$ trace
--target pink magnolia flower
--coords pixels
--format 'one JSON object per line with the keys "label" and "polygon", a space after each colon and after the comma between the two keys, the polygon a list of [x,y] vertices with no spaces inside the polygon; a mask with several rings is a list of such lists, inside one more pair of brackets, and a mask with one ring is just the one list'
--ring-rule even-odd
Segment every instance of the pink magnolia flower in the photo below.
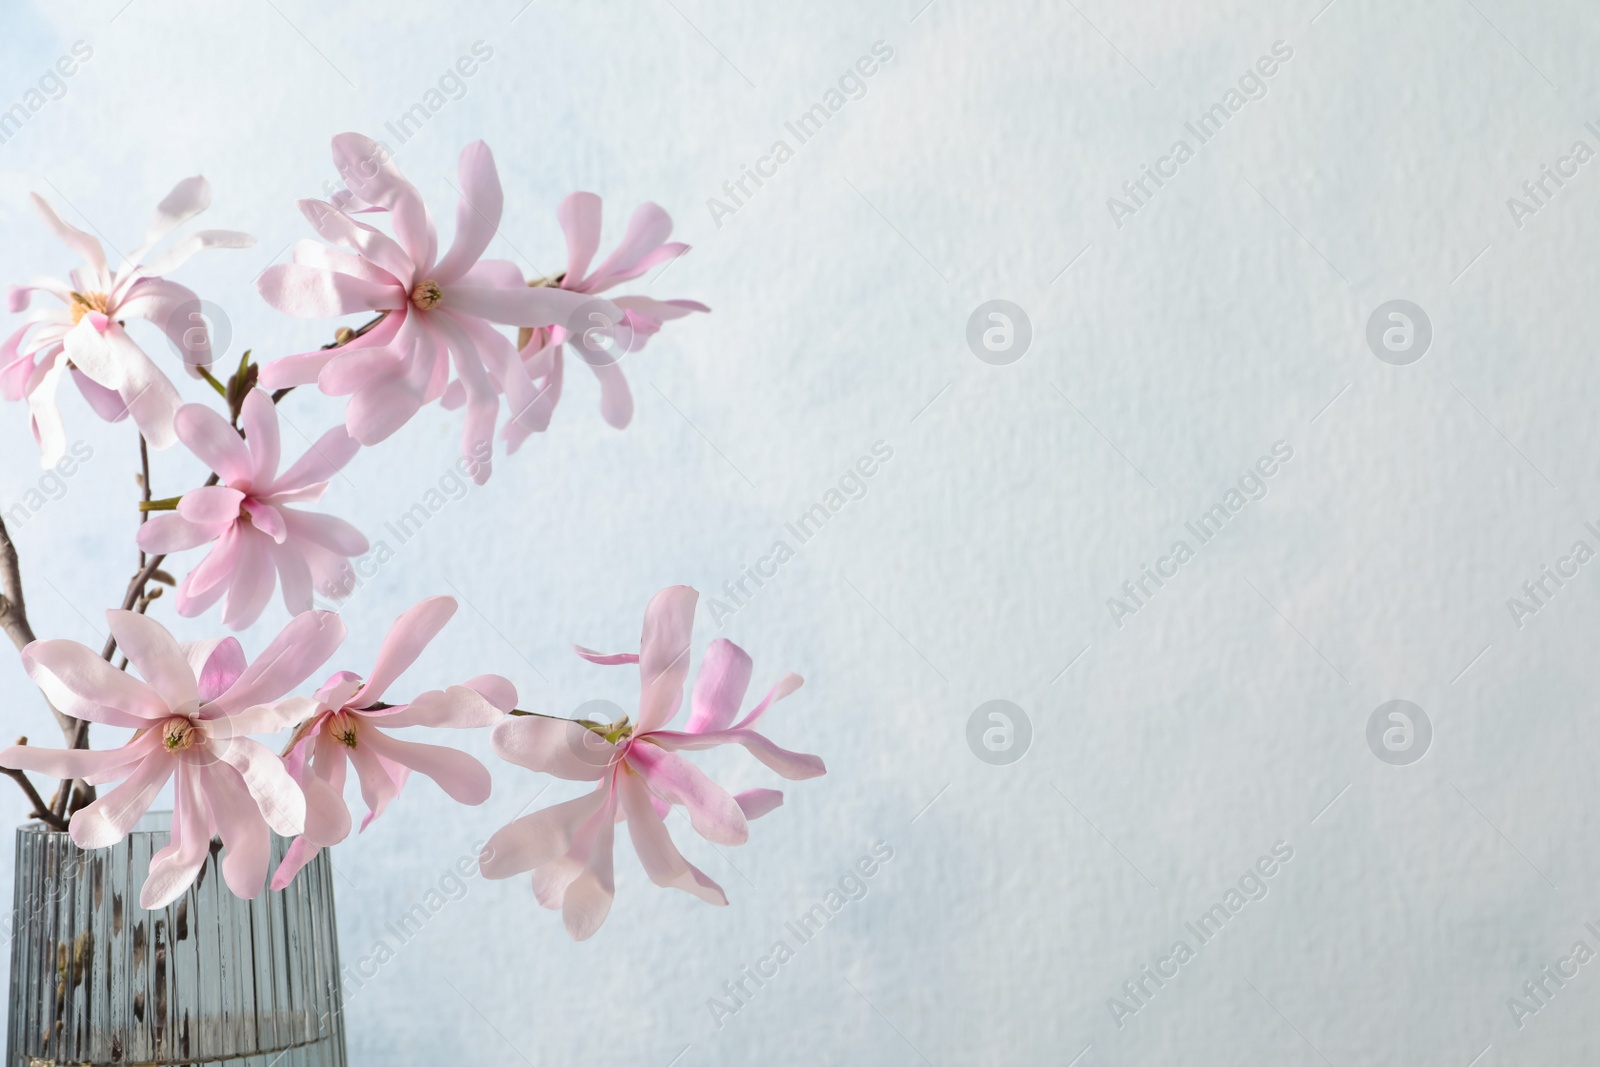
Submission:
{"label": "pink magnolia flower", "polygon": [[473,478],[481,484],[491,472],[487,459],[499,413],[498,381],[516,408],[532,402],[535,391],[510,342],[493,324],[538,327],[564,322],[591,298],[559,288],[529,288],[514,263],[480,259],[501,223],[503,194],[491,151],[481,140],[462,150],[457,173],[461,192],[453,246],[439,259],[434,224],[416,188],[403,178],[383,148],[365,136],[347,132],[332,139],[335,164],[354,195],[343,199],[343,208],[359,213],[369,209],[387,212],[393,223],[394,239],[326,202],[305,199],[298,205],[321,237],[350,251],[304,241],[295,247],[293,264],[273,265],[258,279],[258,291],[276,309],[300,317],[330,317],[358,313],[385,313],[381,324],[339,348],[285,357],[263,368],[261,382],[269,389],[316,383],[324,393],[350,397],[345,418],[351,434],[364,446],[381,442],[447,389],[452,358],[467,408],[462,454],[473,461]]}
{"label": "pink magnolia flower", "polygon": [[44,277],[7,290],[8,311],[27,310],[35,291],[57,297],[63,306],[39,308],[0,347],[0,391],[8,400],[28,399],[33,432],[47,467],[59,462],[66,445],[66,434],[56,398],[57,386],[68,371],[95,413],[112,422],[131,415],[152,446],[163,449],[174,443],[173,419],[180,402],[176,388],[123,328],[127,318],[145,319],[164,331],[193,368],[211,363],[210,339],[197,296],[185,287],[161,277],[204,247],[250,247],[255,240],[247,234],[218,230],[198,231],[147,262],[143,258],[178,226],[210,206],[210,188],[203,176],[181,180],[160,204],[145,242],[113,273],[98,239],[64,222],[41,197],[33,195],[34,205],[57,236],[87,264],[71,272],[69,283]]}
{"label": "pink magnolia flower", "polygon": [[[532,433],[545,431],[562,392],[564,376],[563,351],[569,345],[590,367],[600,384],[602,417],[619,430],[632,420],[633,400],[620,366],[621,357],[640,348],[670,320],[711,309],[695,300],[660,300],[634,295],[615,297],[611,302],[621,310],[621,320],[608,319],[599,307],[588,308],[574,317],[576,321],[528,332],[518,356],[540,388],[532,406],[523,412],[513,399],[513,414],[502,434],[512,452]],[[621,244],[598,267],[590,268],[599,246],[601,230],[601,198],[587,191],[571,193],[558,207],[558,218],[568,241],[568,266],[558,283],[560,289],[593,296],[630,280],[688,251],[688,244],[668,242],[673,222],[661,206],[648,202],[635,209]],[[446,394],[445,406],[460,402],[464,395]]]}
{"label": "pink magnolia flower", "polygon": [[292,845],[273,877],[272,889],[284,889],[321,848],[337,844],[349,835],[352,821],[343,797],[348,765],[353,763],[368,810],[361,827],[363,831],[399,793],[412,770],[433,779],[453,800],[470,805],[482,804],[491,794],[490,774],[476,758],[455,749],[398,740],[384,731],[409,726],[469,728],[493,725],[516,704],[516,690],[507,679],[494,675],[479,676],[459,686],[422,693],[407,705],[389,705],[381,702],[387,688],[414,660],[457,610],[455,599],[438,595],[413,606],[394,623],[381,646],[373,672],[365,679],[347,670],[334,674],[313,698],[291,698],[285,711],[302,721],[285,763],[304,790],[307,809],[305,831]]}
{"label": "pink magnolia flower", "polygon": [[250,665],[234,638],[180,645],[160,624],[132,611],[107,611],[109,629],[143,681],[114,668],[91,649],[70,640],[35,640],[22,651],[23,666],[48,699],[63,712],[93,722],[137,731],[127,744],[113,750],[50,750],[18,745],[0,752],[0,766],[103,784],[121,779],[121,784],[71,816],[70,835],[81,848],[92,849],[114,845],[127,835],[170,779],[176,779],[171,843],[154,855],[139,901],[143,908],[161,907],[182,895],[206,860],[214,833],[223,840],[222,874],[229,888],[242,899],[256,896],[265,881],[270,857],[270,830],[286,836],[302,832],[306,815],[305,797],[276,755],[246,734],[273,732],[293,724],[274,703],[329,658],[345,634],[337,615],[321,611],[297,615]]}
{"label": "pink magnolia flower", "polygon": [[232,629],[240,629],[256,621],[272,594],[277,576],[285,605],[292,615],[311,609],[314,589],[335,593],[353,588],[353,570],[348,559],[368,551],[368,541],[350,524],[331,516],[294,509],[289,504],[319,501],[331,477],[351,459],[358,447],[343,426],[330,429],[289,469],[279,474],[280,438],[277,410],[268,395],[257,388],[244,399],[240,421],[243,436],[204,404],[185,405],[176,413],[176,432],[188,448],[219,475],[220,484],[198,488],[184,494],[175,511],[157,514],[141,526],[137,542],[148,553],[168,553],[215,542],[210,552],[185,578],[175,595],[177,613],[188,618],[202,613],[227,593],[223,622]]}
{"label": "pink magnolia flower", "polygon": [[753,729],[771,704],[801,686],[799,675],[787,674],[753,710],[734,723],[751,677],[751,657],[723,638],[710,645],[693,689],[691,716],[684,732],[663,729],[678,712],[689,667],[689,647],[697,592],[681,585],[659,592],[647,606],[639,654],[604,655],[580,648],[580,655],[599,664],[639,664],[642,682],[638,721],[587,726],[571,720],[530,716],[503,721],[493,732],[494,751],[506,760],[565,779],[599,782],[594,792],[514,820],[491,837],[479,860],[486,878],[504,878],[532,870],[535,895],[543,907],[562,909],[565,926],[573,939],[584,940],[597,930],[609,912],[614,894],[612,859],[615,822],[624,821],[645,870],[656,885],[679,888],[715,905],[728,903],[722,888],[678,853],[663,820],[671,805],[683,805],[695,830],[716,844],[737,845],[748,839],[748,822],[781,805],[782,792],[762,788],[731,796],[677,752],[738,743],[786,779],[801,780],[826,773],[820,757],[783,750]]}

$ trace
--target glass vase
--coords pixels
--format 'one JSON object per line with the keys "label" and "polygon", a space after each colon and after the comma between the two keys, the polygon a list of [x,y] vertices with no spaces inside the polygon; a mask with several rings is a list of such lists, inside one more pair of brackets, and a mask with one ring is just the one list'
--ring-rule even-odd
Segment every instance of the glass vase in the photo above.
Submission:
{"label": "glass vase", "polygon": [[[15,891],[10,928],[11,984],[6,1067],[47,1067],[51,1065],[237,1065],[241,1067],[344,1067],[346,1059],[331,867],[325,850],[283,892],[264,891],[248,902],[233,896],[222,880],[217,841],[191,889],[167,907],[145,911],[137,903],[153,855],[169,842],[170,813],[152,813],[122,842],[111,848],[83,851],[65,834],[32,822],[17,829]],[[274,836],[272,865],[279,863],[289,842]]]}

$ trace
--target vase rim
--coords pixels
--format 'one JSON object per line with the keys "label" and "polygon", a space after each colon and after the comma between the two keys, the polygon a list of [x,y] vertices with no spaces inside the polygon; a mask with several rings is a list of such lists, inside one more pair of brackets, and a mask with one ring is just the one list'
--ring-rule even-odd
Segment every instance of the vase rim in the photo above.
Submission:
{"label": "vase rim", "polygon": [[[148,810],[138,821],[127,836],[131,838],[136,837],[164,837],[170,834],[172,810]],[[38,820],[31,820],[18,825],[17,830],[19,835],[68,837],[67,831],[59,831]]]}

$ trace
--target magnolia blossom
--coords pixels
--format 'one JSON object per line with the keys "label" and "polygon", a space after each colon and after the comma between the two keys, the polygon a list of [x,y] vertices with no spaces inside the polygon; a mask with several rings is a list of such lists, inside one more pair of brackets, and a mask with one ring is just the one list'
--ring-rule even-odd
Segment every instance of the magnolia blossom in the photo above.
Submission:
{"label": "magnolia blossom", "polygon": [[677,751],[738,743],[782,776],[799,781],[826,773],[820,757],[786,751],[753,729],[771,704],[801,686],[799,675],[787,674],[748,715],[734,722],[752,674],[751,657],[723,638],[710,645],[693,689],[691,717],[684,732],[664,729],[678,712],[689,667],[689,649],[697,592],[683,585],[658,592],[646,609],[640,653],[604,655],[580,648],[578,653],[596,664],[639,664],[642,686],[637,723],[586,724],[564,719],[529,716],[504,721],[492,733],[495,752],[506,760],[565,779],[599,782],[591,793],[517,819],[497,832],[482,851],[479,867],[486,878],[504,878],[532,870],[535,896],[547,908],[562,908],[566,930],[578,941],[593,935],[607,916],[614,896],[613,843],[615,823],[625,820],[644,869],[657,885],[682,889],[712,904],[727,904],[722,888],[678,853],[663,820],[671,805],[683,805],[695,830],[713,843],[736,846],[748,838],[748,820],[770,812],[783,801],[779,791],[762,788],[730,796]]}
{"label": "magnolia blossom", "polygon": [[368,811],[360,829],[364,830],[398,794],[412,770],[433,779],[454,801],[477,806],[490,797],[490,773],[472,756],[451,748],[404,741],[389,736],[385,730],[411,726],[470,728],[494,725],[516,704],[516,690],[506,678],[488,674],[447,689],[427,691],[405,705],[387,705],[382,700],[388,687],[415,659],[457,610],[454,598],[439,596],[424,600],[404,613],[392,626],[380,648],[374,669],[366,679],[346,670],[334,674],[312,699],[292,698],[281,706],[284,713],[302,721],[285,762],[306,793],[306,830],[293,843],[272,879],[272,889],[283,889],[321,848],[337,844],[349,835],[352,821],[343,797],[348,765],[354,765]]}
{"label": "magnolia blossom", "polygon": [[[532,406],[522,411],[513,400],[513,416],[502,433],[511,452],[531,433],[545,431],[561,394],[564,376],[563,351],[568,344],[591,368],[600,384],[602,417],[613,427],[626,428],[633,414],[633,400],[619,363],[623,356],[638,349],[668,321],[711,309],[692,300],[659,300],[636,295],[615,297],[612,302],[623,313],[620,321],[606,318],[600,307],[587,308],[566,325],[523,332],[518,356],[540,388]],[[601,229],[601,198],[591,192],[571,193],[558,207],[558,218],[567,238],[568,268],[555,284],[567,291],[592,295],[606,291],[688,251],[688,244],[667,242],[673,225],[661,206],[647,202],[635,210],[621,244],[597,267],[590,268],[599,246]],[[460,402],[466,396],[453,390],[445,396],[446,407]]]}
{"label": "magnolia blossom", "polygon": [[[359,134],[345,133],[333,138],[334,162],[352,194],[338,206],[311,199],[298,205],[320,236],[348,252],[304,240],[294,248],[294,263],[270,266],[258,279],[258,291],[276,309],[301,318],[383,313],[381,324],[338,348],[285,357],[263,368],[261,382],[269,389],[316,383],[324,393],[350,397],[345,420],[352,435],[365,446],[381,442],[447,389],[452,361],[467,406],[462,455],[473,458],[473,478],[481,484],[490,474],[490,462],[476,460],[492,442],[503,390],[517,412],[531,405],[537,392],[511,342],[494,324],[536,328],[564,322],[592,300],[584,294],[553,287],[529,288],[515,264],[481,258],[500,225],[504,198],[492,154],[481,140],[463,149],[458,165],[459,199],[454,244],[440,259],[433,222],[417,189],[400,174],[382,146]],[[388,212],[395,237],[391,238],[351,216],[370,211]],[[603,300],[600,308],[616,322],[623,313]]]}
{"label": "magnolia blossom", "polygon": [[368,551],[368,541],[352,525],[332,516],[298,510],[287,505],[320,500],[331,477],[351,459],[358,447],[343,426],[330,429],[289,469],[279,474],[280,438],[276,407],[267,394],[257,388],[244,399],[240,420],[243,436],[219,415],[201,404],[183,405],[174,421],[182,442],[217,473],[221,482],[184,493],[175,511],[152,516],[139,530],[138,546],[148,553],[168,553],[215,542],[210,552],[186,577],[176,592],[176,610],[185,617],[201,614],[227,593],[223,622],[238,630],[256,621],[271,596],[277,574],[286,607],[292,615],[311,609],[314,588],[337,596],[353,588],[354,575],[349,559]]}
{"label": "magnolia blossom", "polygon": [[83,849],[103,848],[121,841],[147,811],[164,785],[175,778],[171,843],[154,855],[140,898],[141,908],[160,908],[183,894],[207,859],[213,834],[223,840],[222,873],[229,888],[242,899],[256,896],[265,881],[270,857],[270,830],[286,836],[302,832],[307,807],[300,789],[273,752],[244,735],[273,732],[293,724],[291,709],[273,703],[327,661],[346,633],[336,614],[312,611],[294,618],[250,666],[235,638],[180,645],[160,624],[134,611],[107,611],[109,629],[143,681],[111,666],[91,649],[70,640],[37,640],[24,647],[21,660],[29,675],[55,707],[79,719],[136,731],[129,743],[113,750],[49,750],[20,745],[0,752],[0,766],[99,783],[123,783],[72,815],[69,835]]}
{"label": "magnolia blossom", "polygon": [[144,257],[177,227],[210,206],[210,188],[202,176],[181,180],[160,204],[143,244],[113,273],[98,239],[64,222],[36,193],[33,204],[56,235],[85,261],[85,267],[71,271],[69,283],[44,277],[7,290],[8,311],[26,311],[36,291],[59,298],[61,307],[42,307],[0,345],[0,393],[12,400],[28,399],[33,432],[47,468],[59,461],[68,442],[55,394],[63,376],[69,372],[90,406],[104,419],[117,422],[131,413],[142,434],[158,450],[174,443],[173,419],[181,401],[175,387],[124,329],[125,319],[142,318],[162,329],[192,368],[211,363],[210,339],[197,296],[185,287],[161,277],[204,247],[250,247],[255,240],[247,234],[220,230],[198,231],[148,261]]}

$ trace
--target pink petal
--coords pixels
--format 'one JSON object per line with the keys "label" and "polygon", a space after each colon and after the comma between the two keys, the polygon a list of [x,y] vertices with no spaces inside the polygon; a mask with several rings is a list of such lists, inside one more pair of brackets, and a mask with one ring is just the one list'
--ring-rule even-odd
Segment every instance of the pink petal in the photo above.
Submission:
{"label": "pink petal", "polygon": [[349,190],[366,203],[390,211],[395,235],[420,274],[432,267],[436,254],[436,236],[425,206],[415,187],[402,177],[386,149],[371,139],[357,133],[344,133],[333,137],[333,155],[335,166]]}
{"label": "pink petal", "polygon": [[475,688],[464,685],[425,692],[396,710],[373,712],[367,718],[386,729],[413,726],[440,728],[478,728],[496,725],[505,718],[504,712],[482,696]]}
{"label": "pink petal", "polygon": [[460,314],[481,318],[504,325],[535,327],[568,324],[579,310],[588,306],[611,322],[620,322],[624,314],[608,301],[552,287],[508,289],[457,284],[446,289],[440,306]]}
{"label": "pink petal", "polygon": [[577,288],[582,282],[599,244],[601,234],[602,202],[600,197],[592,193],[579,191],[568,195],[557,208],[557,217],[566,237],[568,256],[565,285],[569,288]]}
{"label": "pink petal", "polygon": [[493,674],[485,674],[470,679],[462,685],[477,692],[496,709],[501,712],[509,712],[515,707],[518,697],[516,688],[507,678]]}
{"label": "pink petal", "polygon": [[131,258],[137,262],[144,252],[158,243],[180,225],[208,208],[211,201],[210,186],[203,176],[195,175],[179,181],[159,204],[142,246]]}
{"label": "pink petal", "polygon": [[564,924],[569,935],[575,940],[585,940],[595,934],[608,914],[614,898],[613,849],[616,799],[613,793],[608,795],[606,804],[577,833],[571,859],[583,864],[583,869],[566,887],[562,902]]}
{"label": "pink petal", "polygon": [[60,240],[81,257],[93,270],[97,278],[104,278],[106,274],[106,259],[99,241],[90,235],[64,222],[47,202],[36,194],[30,194],[36,210]]}
{"label": "pink petal", "polygon": [[651,744],[636,741],[629,749],[626,759],[645,779],[651,790],[670,802],[684,806],[696,831],[714,843],[728,845],[743,844],[748,838],[748,822],[734,798],[682,756],[662,750]]}
{"label": "pink petal", "polygon": [[456,612],[457,602],[450,596],[434,596],[423,600],[405,611],[391,626],[380,647],[375,664],[362,689],[353,702],[358,707],[378,702],[392,682],[410,666]]}
{"label": "pink petal", "polygon": [[212,604],[228,586],[245,533],[239,524],[229,524],[217,539],[213,548],[186,577],[180,589],[179,608],[180,614],[189,615],[183,606],[187,598],[205,598],[204,605]]}
{"label": "pink petal", "polygon": [[291,538],[305,540],[347,557],[359,556],[368,551],[369,543],[359,531],[343,520],[332,516],[285,507],[280,509]]}
{"label": "pink petal", "polygon": [[604,784],[589,793],[518,818],[493,834],[480,854],[480,871],[486,879],[504,879],[557,860],[571,849],[576,835],[585,822],[595,817],[605,804],[610,790],[609,784]]}
{"label": "pink petal", "polygon": [[313,860],[323,847],[312,842],[309,837],[302,835],[291,842],[283,860],[273,874],[269,888],[275,892],[281,891],[287,888],[302,869]]}
{"label": "pink petal", "polygon": [[648,876],[658,886],[681,889],[713,905],[727,905],[728,901],[720,886],[684,858],[673,843],[662,818],[651,805],[649,793],[643,781],[634,774],[620,774],[617,780],[617,789],[634,847]]}
{"label": "pink petal", "polygon": [[62,339],[66,355],[73,365],[92,380],[108,389],[121,390],[125,372],[102,329],[97,326],[97,322],[106,322],[103,316],[93,313],[83,317]]}
{"label": "pink petal", "polygon": [[731,725],[744,698],[752,673],[752,659],[737,645],[725,638],[718,638],[711,643],[703,659],[691,697],[691,715],[685,730],[691,733],[725,729]]}
{"label": "pink petal", "polygon": [[167,554],[203,545],[213,540],[226,530],[231,523],[220,528],[214,525],[200,525],[192,522],[175,512],[152,515],[139,528],[136,541],[140,549],[148,553]]}
{"label": "pink petal", "polygon": [[222,482],[247,484],[252,470],[251,459],[243,441],[236,430],[223,418],[207,406],[199,404],[187,404],[178,410],[174,421],[177,435],[192,452],[221,477]]}
{"label": "pink petal", "polygon": [[90,407],[100,417],[106,421],[115,423],[124,420],[129,414],[126,403],[119,393],[101,386],[74,368],[72,374],[74,382]]}
{"label": "pink petal", "polygon": [[213,358],[209,327],[202,312],[199,297],[187,287],[163,278],[139,277],[129,287],[116,306],[117,318],[138,318],[146,320],[162,330],[185,363],[191,367],[209,365]]}
{"label": "pink petal", "polygon": [[491,472],[491,464],[487,457],[491,454],[495,425],[499,410],[499,397],[487,373],[478,348],[456,317],[447,312],[432,317],[429,321],[448,341],[456,369],[467,393],[467,411],[462,440],[462,456],[468,462],[472,480],[480,485],[485,483]]}
{"label": "pink petal", "polygon": [[309,198],[296,203],[303,215],[323,239],[351,249],[402,286],[414,284],[415,265],[399,244],[376,229],[358,221],[329,204]]}
{"label": "pink petal", "polygon": [[272,485],[277,475],[281,453],[281,443],[277,410],[268,393],[256,387],[245,398],[241,408],[240,422],[247,450],[251,457],[251,484],[259,488]]}
{"label": "pink petal", "polygon": [[614,665],[635,664],[640,662],[640,656],[636,653],[603,654],[583,647],[575,645],[574,648],[578,655],[588,661],[600,665]]}
{"label": "pink petal", "polygon": [[734,798],[747,820],[753,820],[771,812],[782,805],[785,796],[781,791],[770,789],[758,788],[737,793]]}
{"label": "pink petal", "polygon": [[100,795],[98,799],[73,815],[70,821],[70,835],[79,848],[94,849],[107,847],[123,840],[154,802],[159,792],[176,770],[178,761],[165,751],[155,751],[137,764],[132,774],[115,789]]}
{"label": "pink petal", "polygon": [[656,594],[646,607],[640,653],[640,669],[642,684],[637,733],[645,733],[663,726],[673,718],[682,702],[683,687],[690,665],[690,646],[697,592],[689,586],[672,586]]}
{"label": "pink petal", "polygon": [[284,604],[291,615],[297,615],[312,609],[315,595],[315,584],[309,563],[302,551],[303,544],[286,542],[274,542],[270,547],[271,558],[277,571]]}
{"label": "pink petal", "polygon": [[365,744],[383,758],[430,778],[454,800],[465,805],[480,805],[489,798],[492,783],[489,772],[479,761],[467,753],[447,747],[402,741],[385,734],[381,729],[365,728],[359,732],[358,747]]}
{"label": "pink petal", "polygon": [[106,334],[106,339],[121,369],[119,393],[129,413],[152,448],[166,449],[176,441],[175,418],[182,405],[179,395],[170,381],[120,327],[114,325]]}
{"label": "pink petal", "polygon": [[288,772],[279,757],[260,743],[241,736],[214,738],[210,734],[228,721],[224,719],[207,722],[208,739],[204,747],[205,754],[220,760],[238,772],[255,808],[273,830],[284,836],[295,836],[303,831],[306,814],[304,793]]}
{"label": "pink petal", "polygon": [[[259,500],[251,499],[245,502],[242,509],[254,527],[273,541],[277,545],[282,545],[287,537],[287,526],[282,513],[275,507]],[[307,572],[305,584],[309,585],[309,573]]]}
{"label": "pink petal", "polygon": [[658,731],[651,734],[651,740],[661,747],[670,751],[707,749],[730,743],[740,744],[765,765],[790,780],[803,780],[824,775],[826,771],[824,761],[816,755],[797,753],[781,748],[754,730],[736,727],[732,729],[698,734]]}
{"label": "pink petal", "polygon": [[407,304],[408,295],[400,286],[371,281],[351,275],[293,263],[271,265],[256,279],[257,290],[267,303],[282,313],[302,318],[329,318],[357,313],[399,309]]}
{"label": "pink petal", "polygon": [[457,209],[455,238],[450,250],[430,273],[442,286],[454,282],[480,259],[499,227],[503,209],[503,193],[492,153],[481,139],[464,147],[458,160],[458,180],[461,196]]}
{"label": "pink petal", "polygon": [[119,748],[103,750],[61,750],[38,748],[30,745],[10,747],[0,752],[0,767],[32,772],[64,779],[94,779],[98,781],[111,781],[125,773],[127,768],[143,759],[151,747],[145,740],[148,735]]}
{"label": "pink petal", "polygon": [[31,643],[22,650],[22,662],[25,670],[52,705],[67,715],[111,726],[139,729],[172,715],[170,709],[152,687],[111,666],[95,652],[76,642],[68,640],[44,640]]}
{"label": "pink petal", "polygon": [[220,230],[201,230],[187,236],[141,266],[141,270],[150,275],[163,275],[182,265],[196,253],[208,248],[249,248],[256,244],[255,238],[248,234],[236,231]]}
{"label": "pink petal", "polygon": [[345,637],[345,627],[337,614],[329,611],[309,611],[293,618],[227,691],[202,709],[202,717],[212,718],[234,714],[247,708],[276,701],[301,683],[328,660]]}
{"label": "pink petal", "polygon": [[361,447],[344,426],[336,426],[326,432],[287,470],[274,481],[264,495],[273,496],[297,492],[330,480],[333,475],[345,467]]}
{"label": "pink petal", "polygon": [[624,239],[604,262],[593,271],[588,280],[590,291],[595,292],[636,276],[648,268],[639,265],[641,260],[665,242],[671,233],[672,225],[670,217],[659,205],[647,202],[640,205],[631,216]]}
{"label": "pink petal", "polygon": [[211,702],[233,685],[246,668],[246,658],[241,645],[235,637],[226,637],[187,643],[182,646],[192,671],[196,677],[199,699],[203,702]]}
{"label": "pink petal", "polygon": [[217,833],[225,847],[220,861],[224,881],[235,896],[249,900],[259,894],[265,881],[270,862],[271,836],[268,825],[238,771],[224,763],[197,767],[211,808]]}
{"label": "pink petal", "polygon": [[384,348],[392,341],[407,316],[403,311],[386,315],[382,321],[366,333],[341,346],[281,357],[261,367],[259,383],[262,388],[272,390],[315,383],[322,369],[336,356],[355,350]]}
{"label": "pink petal", "polygon": [[634,409],[631,393],[620,365],[616,362],[594,361],[584,359],[594,373],[601,390],[601,411],[603,419],[615,429],[624,429],[630,424]]}
{"label": "pink petal", "polygon": [[460,283],[481,286],[512,288],[524,286],[526,281],[520,269],[513,262],[505,260],[480,260],[456,280]]}
{"label": "pink petal", "polygon": [[369,809],[362,823],[362,831],[374,820],[380,816],[399,791],[400,787],[371,746],[361,744],[358,737],[358,744],[347,752],[350,761],[356,769],[363,799]]}
{"label": "pink petal", "polygon": [[246,494],[237,489],[221,485],[201,487],[191,490],[182,497],[177,508],[177,515],[194,525],[212,528],[229,525],[238,519]]}
{"label": "pink petal", "polygon": [[616,747],[596,733],[572,721],[534,715],[507,719],[495,727],[491,736],[494,751],[501,758],[529,769],[569,780],[599,780],[617,759]]}
{"label": "pink petal", "polygon": [[373,384],[352,396],[346,410],[346,425],[351,436],[362,445],[370,447],[384,441],[413,417],[422,406],[423,396],[403,379],[394,379]]}
{"label": "pink petal", "polygon": [[276,573],[271,558],[272,539],[251,527],[239,527],[236,533],[237,549],[232,573],[229,577],[229,591],[223,615],[223,624],[233,630],[243,629],[256,621],[270,599],[275,586]]}
{"label": "pink petal", "polygon": [[352,828],[352,819],[343,798],[348,766],[345,747],[324,729],[318,729],[310,771],[304,778],[303,784],[307,800],[306,837],[322,846],[331,846],[347,838]]}
{"label": "pink petal", "polygon": [[177,772],[171,842],[152,857],[148,877],[141,890],[140,906],[148,910],[163,907],[179,897],[191,884],[208,857],[211,834],[209,813],[200,780],[199,767],[182,761]]}
{"label": "pink petal", "polygon": [[755,708],[736,724],[736,728],[752,728],[764,715],[772,705],[790,695],[803,685],[803,677],[794,673],[789,673],[778,681]]}
{"label": "pink petal", "polygon": [[184,651],[168,631],[156,621],[138,612],[112,609],[106,612],[108,627],[122,652],[169,708],[178,709],[199,699],[196,678]]}

